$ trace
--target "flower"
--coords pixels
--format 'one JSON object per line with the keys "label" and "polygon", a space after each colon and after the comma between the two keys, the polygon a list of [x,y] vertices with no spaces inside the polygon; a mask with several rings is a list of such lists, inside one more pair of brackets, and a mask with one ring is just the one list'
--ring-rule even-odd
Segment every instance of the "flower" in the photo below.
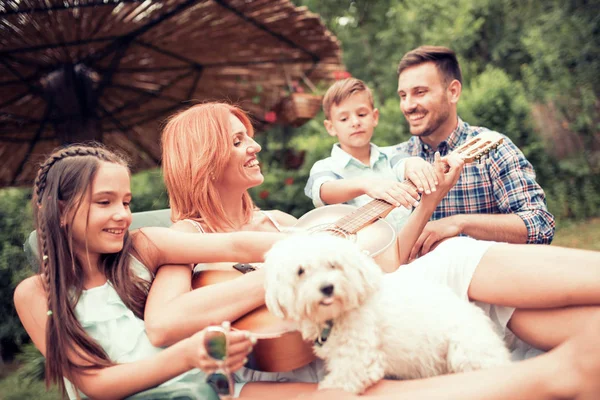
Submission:
{"label": "flower", "polygon": [[304,92],[304,88],[300,85],[298,81],[293,81],[292,84],[293,92],[298,93],[302,93]]}
{"label": "flower", "polygon": [[265,121],[269,123],[273,123],[276,122],[277,118],[277,114],[273,111],[268,111],[270,112],[265,113],[264,118]]}
{"label": "flower", "polygon": [[294,179],[293,177],[289,177],[284,180],[284,184],[290,186],[288,185],[292,185],[294,183]]}
{"label": "flower", "polygon": [[259,197],[264,200],[264,199],[268,198],[269,194],[269,191],[268,190],[264,190],[259,193]]}
{"label": "flower", "polygon": [[335,80],[341,80],[352,77],[351,76],[351,75],[348,71],[338,70],[339,71],[334,71],[333,74]]}

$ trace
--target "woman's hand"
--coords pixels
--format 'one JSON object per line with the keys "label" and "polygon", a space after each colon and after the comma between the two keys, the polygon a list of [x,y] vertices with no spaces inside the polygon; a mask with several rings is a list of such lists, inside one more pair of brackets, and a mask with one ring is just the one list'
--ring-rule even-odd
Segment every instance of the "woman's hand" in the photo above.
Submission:
{"label": "woman's hand", "polygon": [[225,328],[225,334],[227,337],[227,352],[224,360],[218,360],[210,356],[207,351],[205,343],[205,338],[208,327],[190,337],[188,340],[189,351],[187,353],[188,362],[190,369],[194,368],[198,368],[207,374],[213,373],[217,370],[224,370],[233,372],[241,368],[247,361],[247,356],[252,350],[253,346],[256,342],[256,338],[246,331],[230,331]]}
{"label": "woman's hand", "polygon": [[421,205],[428,205],[436,208],[438,204],[446,195],[451,188],[455,185],[459,178],[464,165],[464,161],[460,155],[452,153],[442,158],[436,151],[433,165],[438,183],[436,191],[430,194],[422,196],[421,201]]}

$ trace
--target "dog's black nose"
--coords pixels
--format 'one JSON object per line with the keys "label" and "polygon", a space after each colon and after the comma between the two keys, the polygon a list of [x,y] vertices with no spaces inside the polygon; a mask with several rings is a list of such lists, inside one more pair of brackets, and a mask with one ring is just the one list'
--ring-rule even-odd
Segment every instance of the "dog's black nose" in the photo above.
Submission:
{"label": "dog's black nose", "polygon": [[320,290],[323,294],[327,296],[331,296],[333,294],[334,290],[334,285],[332,284],[327,284],[329,285],[325,285],[321,286]]}

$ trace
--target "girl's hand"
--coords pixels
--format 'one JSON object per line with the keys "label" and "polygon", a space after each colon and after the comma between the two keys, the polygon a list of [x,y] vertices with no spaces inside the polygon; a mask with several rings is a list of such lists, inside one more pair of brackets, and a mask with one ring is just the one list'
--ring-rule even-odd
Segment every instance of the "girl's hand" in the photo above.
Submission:
{"label": "girl's hand", "polygon": [[198,368],[207,374],[212,373],[217,370],[224,370],[233,372],[241,368],[247,361],[247,357],[256,341],[256,338],[246,331],[232,331],[224,330],[227,337],[227,350],[225,360],[217,360],[209,355],[206,348],[205,342],[206,328],[191,337],[188,342],[189,348],[187,355],[190,368]]}

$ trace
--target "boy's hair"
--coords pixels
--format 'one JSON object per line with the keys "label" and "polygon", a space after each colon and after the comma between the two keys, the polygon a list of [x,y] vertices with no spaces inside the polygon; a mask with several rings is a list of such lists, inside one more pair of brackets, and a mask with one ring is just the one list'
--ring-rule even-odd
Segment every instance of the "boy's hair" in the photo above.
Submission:
{"label": "boy's hair", "polygon": [[333,105],[338,105],[356,92],[363,92],[367,93],[371,108],[374,108],[372,92],[364,82],[355,78],[348,78],[335,82],[326,92],[323,99],[323,108],[326,119],[331,120],[331,109]]}
{"label": "boy's hair", "polygon": [[[227,169],[232,147],[230,115],[237,117],[246,128],[248,136],[254,137],[254,130],[246,113],[237,107],[224,103],[212,102],[195,105],[172,116],[168,121],[162,132],[162,165],[165,184],[168,191],[172,220],[177,221],[185,219],[202,220],[212,232],[223,231],[235,225],[226,213],[215,183]],[[243,209],[246,222],[250,221],[255,206],[249,194],[245,192],[242,198]]]}
{"label": "boy's hair", "polygon": [[[46,332],[46,384],[56,383],[64,396],[65,392],[63,376],[68,377],[72,371],[109,366],[113,364],[103,348],[87,334],[77,319],[74,308],[83,290],[83,268],[75,255],[72,225],[75,216],[85,200],[90,198],[91,185],[102,162],[114,163],[127,167],[126,160],[98,144],[69,146],[53,152],[39,169],[34,185],[32,203],[40,257],[40,274],[47,296],[47,306],[51,313],[47,319]],[[131,236],[126,231],[123,249],[117,253],[100,255],[99,269],[111,283],[125,304],[138,318],[143,318],[145,302],[149,288],[149,284],[131,272],[129,253],[132,247]],[[83,360],[81,364],[72,361],[73,354]]]}
{"label": "boy's hair", "polygon": [[457,80],[462,83],[462,75],[459,63],[456,56],[455,52],[448,48],[440,46],[421,46],[403,55],[397,70],[399,76],[407,68],[423,64],[429,62],[433,62],[442,76],[446,85],[450,84],[451,80]]}

